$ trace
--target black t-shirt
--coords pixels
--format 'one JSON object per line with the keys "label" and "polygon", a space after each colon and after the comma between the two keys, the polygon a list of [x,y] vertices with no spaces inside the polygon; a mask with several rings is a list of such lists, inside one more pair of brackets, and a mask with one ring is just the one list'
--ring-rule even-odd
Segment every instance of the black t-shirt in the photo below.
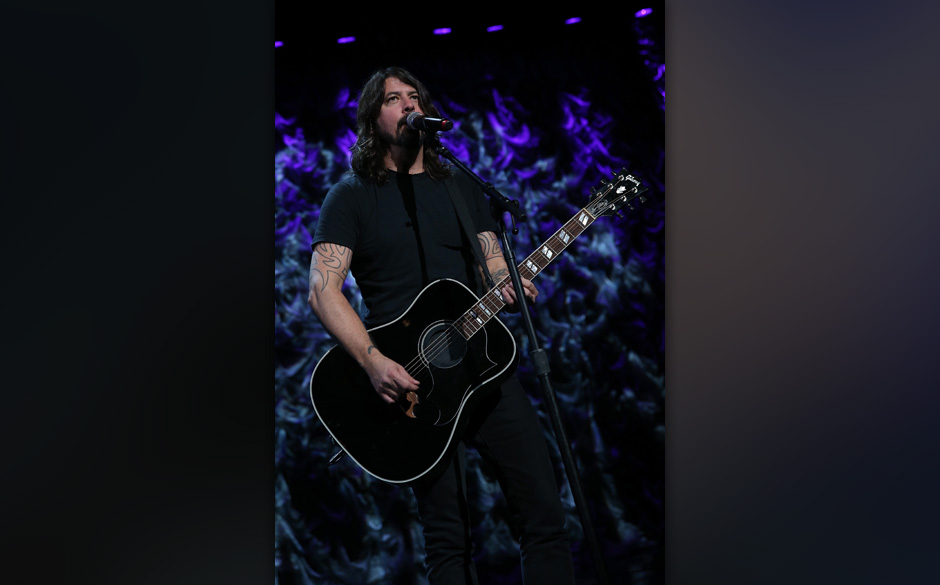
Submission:
{"label": "black t-shirt", "polygon": [[[478,295],[483,293],[470,244],[464,236],[444,182],[433,180],[425,174],[409,175],[390,172],[390,178],[383,186],[370,183],[354,175],[348,175],[331,187],[323,203],[312,246],[322,242],[330,242],[349,248],[352,252],[351,271],[360,289],[367,312],[363,317],[367,328],[382,325],[400,316],[428,283],[443,278],[454,279],[466,285]],[[460,193],[464,197],[476,233],[496,230],[497,225],[489,210],[488,200],[477,185],[455,173]]]}

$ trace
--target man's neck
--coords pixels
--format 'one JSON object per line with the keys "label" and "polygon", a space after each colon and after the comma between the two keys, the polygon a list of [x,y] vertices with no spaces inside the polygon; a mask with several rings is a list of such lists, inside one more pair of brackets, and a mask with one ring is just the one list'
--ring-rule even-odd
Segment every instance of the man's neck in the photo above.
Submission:
{"label": "man's neck", "polygon": [[417,150],[403,148],[399,146],[392,146],[386,155],[385,160],[386,167],[391,170],[404,174],[418,174],[424,172],[423,161],[423,145]]}

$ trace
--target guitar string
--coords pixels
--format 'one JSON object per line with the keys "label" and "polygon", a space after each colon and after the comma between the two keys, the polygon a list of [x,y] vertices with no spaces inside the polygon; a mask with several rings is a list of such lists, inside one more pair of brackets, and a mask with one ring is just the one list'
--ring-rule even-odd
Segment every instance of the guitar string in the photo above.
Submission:
{"label": "guitar string", "polygon": [[[537,276],[559,253],[563,251],[598,218],[592,214],[587,212],[585,208],[570,219],[549,238],[539,249],[543,246],[548,246],[553,253],[544,266],[539,265],[537,252],[530,255],[518,268],[522,270],[532,270],[528,267],[531,263],[539,268],[534,272],[526,278]],[[421,371],[429,370],[428,364],[450,347],[457,337],[463,338],[455,325],[451,324],[445,333],[434,340],[430,346],[423,352],[419,350],[418,355],[404,366],[409,375],[417,377]],[[508,284],[511,280],[507,277],[502,280],[480,300],[484,301],[497,290]],[[590,220],[582,225],[578,220],[582,212],[586,213]],[[562,242],[561,248],[556,249],[551,245],[552,241]],[[465,320],[469,310],[453,322]],[[563,231],[569,235],[568,240],[558,237]],[[494,306],[490,308],[494,314],[503,308]],[[574,225],[577,229],[577,233],[572,229]],[[471,336],[480,330],[481,325]],[[498,297],[503,306],[506,304]]]}
{"label": "guitar string", "polygon": [[[437,337],[424,351],[420,351],[405,367],[409,374],[416,377],[421,370],[428,370],[426,363],[432,362],[446,350],[450,348],[453,343],[458,337],[467,340],[459,331],[456,322],[470,323],[466,321],[467,311],[448,326],[445,333]],[[504,279],[486,294],[473,307],[485,304],[493,292],[508,283],[508,279]],[[494,315],[503,308],[494,305],[485,307]],[[470,337],[484,327],[482,325],[472,333]],[[501,300],[498,304],[506,305]]]}
{"label": "guitar string", "polygon": [[[552,256],[548,258],[544,266],[540,265],[537,253],[532,254],[518,266],[518,270],[532,272],[524,277],[531,279],[536,276],[585,229],[591,222],[582,227],[576,222],[578,213],[550,237],[543,245],[549,247],[552,251]],[[452,324],[447,329],[446,333],[438,337],[429,347],[422,351],[405,366],[406,371],[411,375],[417,377],[419,370],[430,370],[426,363],[430,363],[444,351],[450,348],[457,337],[467,339],[459,331],[456,325]],[[510,277],[505,277],[473,306],[484,305],[492,294],[500,300],[492,306],[486,306],[491,311],[487,321],[506,305],[500,294],[494,293],[511,282]],[[577,225],[581,229],[566,242],[562,238],[557,238],[558,234],[565,230],[572,233],[571,225]],[[471,324],[467,319],[470,309],[453,322],[462,322],[466,324]],[[549,243],[556,238],[562,242],[562,246],[557,250]],[[484,327],[485,323],[471,333],[470,338]],[[533,272],[529,267],[530,264],[537,266],[538,270]]]}
{"label": "guitar string", "polygon": [[[600,216],[589,212],[583,208],[558,229],[539,249],[546,245],[552,252],[552,256],[548,257],[545,266],[541,266],[537,259],[537,252],[532,254],[519,266],[519,270],[532,270],[527,267],[532,263],[539,268],[526,278],[537,276],[559,253],[563,251],[595,221]],[[470,324],[467,320],[468,310],[447,327],[445,333],[439,336],[423,351],[419,350],[418,354],[404,367],[411,376],[418,377],[422,371],[429,371],[429,364],[451,346],[458,336],[466,341],[484,327],[485,323],[471,333],[469,337],[465,337],[458,329],[456,323],[460,322],[462,326]],[[474,306],[483,305],[492,294],[510,282],[510,278],[505,278],[492,289]],[[614,185],[609,185],[606,190],[593,199],[592,203],[599,200],[613,189]],[[563,244],[560,249],[556,249],[551,245],[552,241],[559,241]],[[503,307],[487,307],[493,311],[487,321]],[[590,221],[584,222],[579,220],[585,213]],[[557,237],[566,230],[567,240]],[[497,295],[501,304],[505,306],[501,296]],[[576,226],[577,230],[571,230],[572,226]]]}
{"label": "guitar string", "polygon": [[[469,309],[447,326],[445,333],[437,337],[425,351],[421,351],[404,367],[411,376],[417,377],[430,371],[429,364],[444,351],[450,348],[458,336],[466,341],[485,326],[485,322],[465,338],[456,325],[459,321],[463,327],[472,323],[467,319],[472,309],[481,305],[490,310],[490,315],[486,318],[487,322],[506,305],[498,291],[511,281],[507,276]],[[578,237],[603,214],[594,214],[587,211],[589,204],[571,218],[537,249],[541,250],[545,245],[553,252],[543,267],[537,260],[537,252],[532,253],[519,265],[520,275],[523,270],[532,270],[527,267],[531,264],[539,268],[526,278],[534,278]],[[592,204],[604,196],[622,181],[618,180],[616,184],[608,184],[606,189],[592,200]],[[486,303],[491,295],[499,299],[494,306],[488,307]],[[550,244],[554,241],[562,242],[561,248],[556,249]],[[582,214],[587,214],[588,222],[578,221]],[[566,231],[567,239],[557,237]],[[578,229],[572,230],[572,225]]]}
{"label": "guitar string", "polygon": [[[539,269],[525,278],[531,278],[537,275],[596,219],[592,214],[587,213],[591,220],[586,225],[577,222],[580,212],[570,219],[549,238],[539,249],[547,245],[552,252],[544,266],[540,265],[537,252],[533,253],[520,264],[519,269],[531,271],[529,264],[536,265]],[[442,353],[450,348],[457,337],[463,338],[455,324],[459,321],[467,322],[468,310],[451,324],[443,335],[438,336],[424,351],[420,351],[405,367],[406,371],[412,376],[417,377],[421,371],[429,370],[428,363],[432,362]],[[474,307],[484,303],[497,290],[510,283],[508,276],[502,280],[481,299],[481,303],[476,303]],[[490,318],[507,304],[498,296],[500,307],[486,307],[492,311]],[[557,236],[564,231],[569,234],[568,242]],[[561,248],[555,249],[550,242],[557,240],[562,244]],[[471,333],[471,337],[486,325],[484,324]],[[571,226],[577,226],[579,231],[575,233]]]}

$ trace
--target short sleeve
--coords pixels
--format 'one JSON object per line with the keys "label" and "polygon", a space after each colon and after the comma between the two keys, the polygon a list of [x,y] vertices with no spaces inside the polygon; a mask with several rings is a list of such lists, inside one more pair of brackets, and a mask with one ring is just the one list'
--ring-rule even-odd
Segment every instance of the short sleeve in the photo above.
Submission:
{"label": "short sleeve", "polygon": [[352,186],[345,182],[339,182],[329,189],[322,205],[311,248],[322,242],[334,243],[348,248],[354,251],[359,237],[359,230],[360,226],[358,205]]}

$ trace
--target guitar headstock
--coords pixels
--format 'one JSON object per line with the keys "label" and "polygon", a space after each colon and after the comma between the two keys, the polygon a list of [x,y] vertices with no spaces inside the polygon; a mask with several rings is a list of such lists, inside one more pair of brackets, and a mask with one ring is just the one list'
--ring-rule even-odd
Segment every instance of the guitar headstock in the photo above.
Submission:
{"label": "guitar headstock", "polygon": [[600,188],[592,188],[590,192],[592,198],[591,203],[584,209],[596,217],[615,215],[621,217],[619,212],[624,205],[633,210],[637,204],[646,203],[646,198],[643,194],[649,190],[644,187],[638,179],[632,176],[625,168],[615,174],[612,182],[605,179],[600,180]]}

